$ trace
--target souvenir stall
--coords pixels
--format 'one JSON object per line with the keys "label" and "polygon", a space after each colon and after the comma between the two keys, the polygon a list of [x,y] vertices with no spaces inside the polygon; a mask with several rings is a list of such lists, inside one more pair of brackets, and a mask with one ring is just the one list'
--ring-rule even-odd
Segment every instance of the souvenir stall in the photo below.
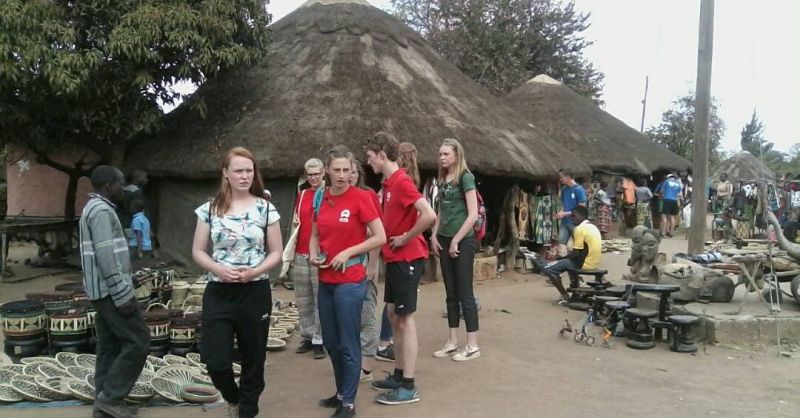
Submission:
{"label": "souvenir stall", "polygon": [[[91,403],[95,397],[94,382],[96,334],[94,328],[95,312],[80,282],[56,285],[54,291],[27,294],[25,299],[6,303],[0,306],[6,353],[16,363],[0,365],[0,403],[61,401],[74,400]],[[212,403],[220,400],[220,394],[213,386],[198,352],[202,340],[201,311],[206,282],[204,277],[195,278],[191,283],[179,279],[176,271],[170,268],[148,269],[134,272],[135,295],[138,300],[151,336],[150,354],[142,372],[127,398],[128,402],[156,405],[172,403]],[[272,311],[267,350],[283,349],[299,324],[297,309],[292,306],[275,306]],[[242,367],[233,363],[234,374],[239,375]]]}
{"label": "souvenir stall", "polygon": [[751,239],[757,234],[765,234],[767,227],[767,223],[762,214],[766,210],[775,211],[779,210],[778,201],[779,203],[778,193],[773,182],[763,179],[747,179],[738,181],[734,185],[734,193],[730,207],[715,215],[712,225],[712,236],[716,239]]}

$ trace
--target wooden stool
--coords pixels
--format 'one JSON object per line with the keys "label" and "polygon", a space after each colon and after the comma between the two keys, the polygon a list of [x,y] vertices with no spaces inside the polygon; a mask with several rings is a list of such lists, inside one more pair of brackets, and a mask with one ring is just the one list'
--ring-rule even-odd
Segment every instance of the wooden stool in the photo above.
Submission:
{"label": "wooden stool", "polygon": [[656,318],[658,314],[656,310],[652,310],[637,308],[630,308],[626,310],[623,322],[625,326],[625,334],[629,339],[626,345],[630,348],[637,349],[650,349],[655,347],[655,342],[653,336],[653,329],[650,324],[650,319]]}
{"label": "wooden stool", "polygon": [[591,307],[590,303],[592,298],[596,293],[595,289],[588,287],[571,287],[566,289],[570,296],[568,306],[570,309],[583,311],[587,311]]}
{"label": "wooden stool", "polygon": [[623,286],[616,286],[612,287],[605,288],[603,294],[609,296],[614,296],[620,298],[624,297],[627,291],[627,287]]}
{"label": "wooden stool", "polygon": [[668,337],[670,344],[670,349],[675,352],[686,353],[693,353],[697,351],[697,347],[695,344],[695,335],[692,327],[699,322],[699,317],[688,315],[671,315],[669,318],[670,323],[674,326],[669,329]]}
{"label": "wooden stool", "polygon": [[594,276],[594,282],[586,282],[587,285],[597,290],[604,289],[612,285],[603,279],[608,272],[607,270],[587,269],[575,269],[573,270],[569,270],[570,275],[575,276]]}
{"label": "wooden stool", "polygon": [[605,302],[605,308],[610,313],[609,318],[606,322],[605,327],[617,337],[624,335],[624,330],[619,329],[619,323],[621,322],[625,315],[626,310],[631,307],[627,301],[616,300],[618,301],[611,301]]}
{"label": "wooden stool", "polygon": [[621,300],[617,297],[600,295],[595,295],[592,299],[592,306],[598,318],[610,317],[611,313],[607,308],[606,305],[607,302],[617,301]]}

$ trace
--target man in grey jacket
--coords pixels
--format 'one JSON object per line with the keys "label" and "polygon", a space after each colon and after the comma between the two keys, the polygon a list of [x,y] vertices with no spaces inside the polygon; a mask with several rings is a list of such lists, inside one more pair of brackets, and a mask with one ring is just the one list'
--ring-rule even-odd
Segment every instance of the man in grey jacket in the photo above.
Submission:
{"label": "man in grey jacket", "polygon": [[121,196],[124,179],[121,170],[110,166],[99,166],[92,172],[91,181],[94,188],[80,218],[80,241],[84,287],[96,310],[97,356],[95,375],[95,390],[96,396],[93,417],[129,418],[136,415],[136,410],[126,405],[124,401],[142,370],[149,350],[150,334],[134,294],[128,245],[113,202]]}

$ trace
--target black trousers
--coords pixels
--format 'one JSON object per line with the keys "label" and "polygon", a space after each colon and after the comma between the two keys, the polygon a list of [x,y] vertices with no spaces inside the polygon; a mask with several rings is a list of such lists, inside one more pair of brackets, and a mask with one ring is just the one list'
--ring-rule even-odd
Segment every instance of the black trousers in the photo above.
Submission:
{"label": "black trousers", "polygon": [[463,314],[467,332],[475,332],[479,330],[477,307],[473,290],[473,265],[476,248],[475,240],[471,237],[464,238],[458,245],[459,253],[458,258],[452,258],[448,251],[453,237],[436,236],[442,248],[440,255],[440,264],[446,292],[446,303],[449,328],[458,328],[460,324],[460,304]]}
{"label": "black trousers", "polygon": [[[243,284],[235,284],[212,282],[207,285],[203,298],[201,356],[208,369],[212,381],[227,402],[239,405],[240,418],[254,418],[258,413],[258,400],[265,387],[264,368],[266,357],[266,349],[272,304],[272,299],[268,280],[264,280]],[[235,334],[241,356],[242,373],[238,388],[235,382],[232,367],[233,339]]]}
{"label": "black trousers", "polygon": [[97,395],[103,393],[104,399],[112,401],[121,401],[127,396],[141,372],[145,363],[150,347],[150,332],[144,321],[141,311],[137,307],[133,314],[126,316],[121,313],[115,305],[112,298],[110,296],[91,302],[97,311],[95,327],[97,336],[96,352],[95,385]]}

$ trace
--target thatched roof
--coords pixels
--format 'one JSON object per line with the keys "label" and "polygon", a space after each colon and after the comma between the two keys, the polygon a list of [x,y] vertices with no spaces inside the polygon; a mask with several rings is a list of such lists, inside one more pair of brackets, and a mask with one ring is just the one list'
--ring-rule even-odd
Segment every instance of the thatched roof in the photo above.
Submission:
{"label": "thatched roof", "polygon": [[[442,58],[415,32],[386,13],[359,0],[315,0],[307,3],[271,26],[272,40],[265,63],[205,84],[185,103],[169,115],[164,130],[156,137],[147,139],[134,149],[131,163],[144,167],[154,176],[201,178],[215,176],[220,155],[230,147],[240,145],[252,149],[269,178],[301,174],[303,162],[309,157],[320,156],[334,144],[344,144],[359,153],[366,139],[379,130],[386,130],[418,146],[420,168],[434,170],[439,146],[444,138],[453,137],[464,143],[470,169],[486,175],[528,178],[555,177],[558,168],[565,165],[585,174],[589,167],[520,119],[518,115]],[[198,97],[204,98],[208,116],[204,120],[189,107]]]}
{"label": "thatched roof", "polygon": [[718,181],[722,173],[727,173],[729,181],[734,182],[742,180],[748,180],[761,179],[774,180],[775,176],[774,172],[768,168],[755,156],[749,152],[740,152],[720,163],[711,176],[711,181]]}
{"label": "thatched roof", "polygon": [[681,171],[690,167],[690,162],[674,154],[597,106],[589,100],[548,76],[539,75],[511,92],[505,97],[505,101],[524,116],[525,120],[542,130],[551,138],[577,154],[595,171],[625,174],[649,174],[658,170]]}

